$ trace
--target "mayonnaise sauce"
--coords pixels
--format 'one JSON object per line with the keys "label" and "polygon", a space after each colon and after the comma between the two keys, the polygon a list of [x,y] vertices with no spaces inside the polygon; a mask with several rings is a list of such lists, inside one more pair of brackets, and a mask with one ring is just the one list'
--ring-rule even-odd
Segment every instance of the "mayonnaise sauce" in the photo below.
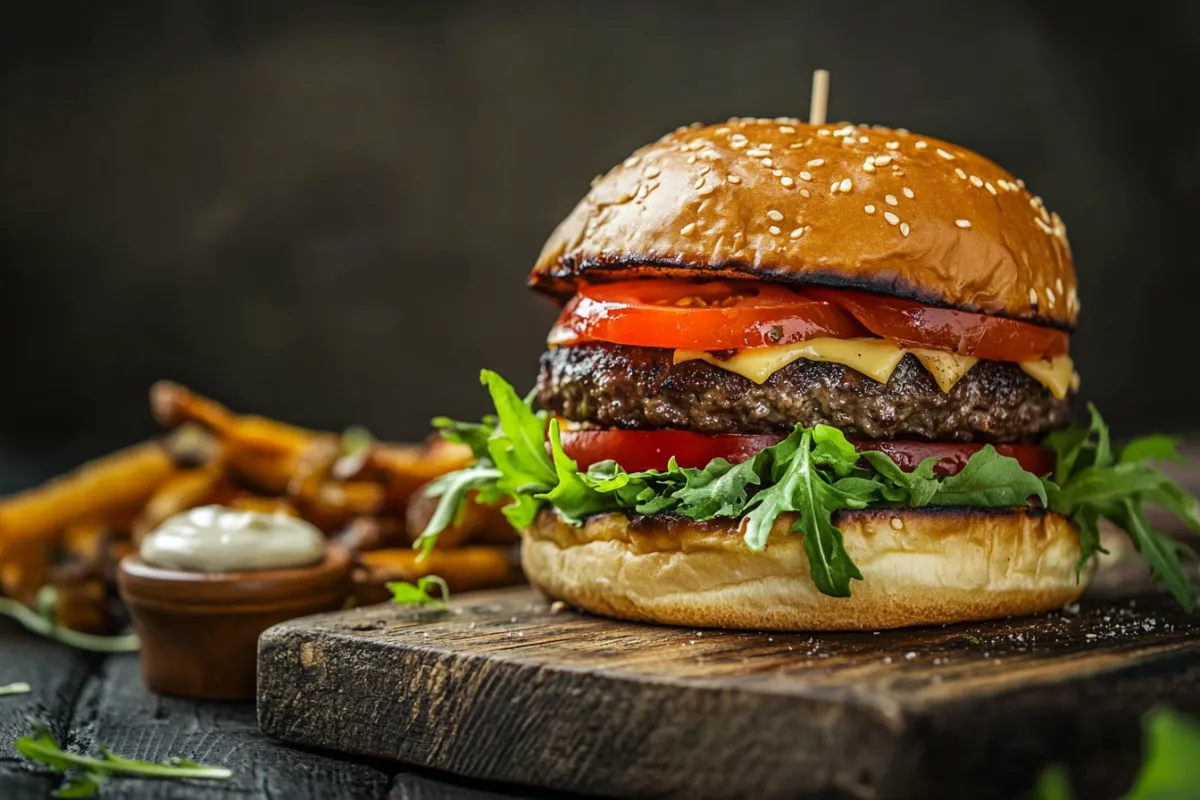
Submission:
{"label": "mayonnaise sauce", "polygon": [[143,539],[140,549],[141,559],[150,566],[192,572],[226,572],[270,570],[312,566],[323,561],[326,545],[323,533],[306,521],[282,514],[269,514],[210,505],[192,509],[171,517]]}

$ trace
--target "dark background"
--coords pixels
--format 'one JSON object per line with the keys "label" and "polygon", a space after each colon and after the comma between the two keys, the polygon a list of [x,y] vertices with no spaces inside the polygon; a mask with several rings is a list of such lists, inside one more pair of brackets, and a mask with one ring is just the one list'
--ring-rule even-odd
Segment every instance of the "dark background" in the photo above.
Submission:
{"label": "dark background", "polygon": [[522,286],[545,237],[585,192],[591,177],[678,124],[741,115],[806,115],[811,69],[832,70],[831,118],[906,127],[978,149],[1026,180],[1067,223],[1080,274],[1083,323],[1073,345],[1086,396],[1095,400],[1120,433],[1200,430],[1196,357],[1200,151],[1196,123],[1200,3],[1126,4],[1114,12],[1096,3],[904,3],[684,2],[366,4],[227,0],[223,2],[5,3],[0,9],[0,491],[18,488],[88,457],[153,434],[144,394],[154,378],[173,377],[240,409],[335,429],[357,422],[388,438],[421,438],[432,415],[478,416],[486,406],[477,371],[489,366],[528,386],[554,309]]}

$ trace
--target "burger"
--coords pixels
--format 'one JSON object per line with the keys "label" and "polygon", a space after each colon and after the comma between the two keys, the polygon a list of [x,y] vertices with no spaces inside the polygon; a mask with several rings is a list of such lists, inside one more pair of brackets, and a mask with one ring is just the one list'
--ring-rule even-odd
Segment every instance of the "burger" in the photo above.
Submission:
{"label": "burger", "polygon": [[431,485],[440,507],[416,545],[427,550],[468,501],[503,503],[508,520],[523,533],[522,562],[529,580],[549,596],[598,615],[674,625],[791,630],[856,630],[957,622],[1050,611],[1075,601],[1088,583],[1101,547],[1100,520],[1115,522],[1183,606],[1192,608],[1195,592],[1180,562],[1188,548],[1148,524],[1145,506],[1161,505],[1200,532],[1196,501],[1153,466],[1178,455],[1167,437],[1142,437],[1117,452],[1095,408],[1083,426],[1069,423],[1079,382],[1069,351],[1081,305],[1065,225],[1021,180],[965,147],[895,128],[740,117],[719,125],[684,127],[639,150],[602,177],[551,235],[528,278],[529,286],[563,305],[541,361],[535,389],[526,397],[494,372],[482,373],[496,412],[477,424],[434,420],[445,436],[472,446],[477,461]]}

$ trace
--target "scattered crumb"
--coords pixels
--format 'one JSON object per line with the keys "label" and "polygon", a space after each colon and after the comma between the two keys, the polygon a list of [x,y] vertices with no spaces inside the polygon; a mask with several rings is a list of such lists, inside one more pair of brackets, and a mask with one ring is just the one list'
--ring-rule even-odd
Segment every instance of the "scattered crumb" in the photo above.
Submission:
{"label": "scattered crumb", "polygon": [[555,614],[563,612],[566,608],[566,604],[562,601],[554,601],[549,608],[550,613]]}

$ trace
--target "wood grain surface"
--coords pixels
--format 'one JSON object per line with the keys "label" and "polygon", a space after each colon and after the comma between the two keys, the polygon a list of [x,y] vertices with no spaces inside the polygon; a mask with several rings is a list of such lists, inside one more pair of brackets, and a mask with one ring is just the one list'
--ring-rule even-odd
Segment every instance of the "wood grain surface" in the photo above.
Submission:
{"label": "wood grain surface", "polygon": [[157,695],[144,688],[135,656],[103,657],[83,654],[26,633],[12,622],[0,618],[0,685],[23,680],[33,685],[31,694],[0,698],[0,800],[44,800],[63,783],[61,775],[22,760],[12,747],[14,741],[28,732],[27,716],[38,716],[50,722],[60,741],[74,752],[93,753],[100,742],[122,756],[156,761],[174,756],[232,768],[235,778],[230,782],[158,781],[116,777],[105,784],[98,800],[269,800],[346,799],[379,800],[491,800],[531,796],[526,790],[489,786],[441,775],[417,773],[396,764],[371,763],[288,746],[259,733],[253,704],[196,702]]}
{"label": "wood grain surface", "polygon": [[1158,702],[1200,712],[1200,625],[1161,594],[1145,591],[1139,570],[1133,588],[1119,574],[1090,594],[1077,613],[924,629],[821,635],[738,632],[641,626],[553,608],[528,588],[468,597],[447,612],[375,607],[288,623],[267,633],[260,645],[259,718],[264,732],[290,742],[417,764],[467,776],[597,794],[631,796],[1013,797],[1027,789],[1037,771],[1051,759],[1071,766],[1082,797],[1113,797],[1127,785],[1139,760],[1139,715]]}

